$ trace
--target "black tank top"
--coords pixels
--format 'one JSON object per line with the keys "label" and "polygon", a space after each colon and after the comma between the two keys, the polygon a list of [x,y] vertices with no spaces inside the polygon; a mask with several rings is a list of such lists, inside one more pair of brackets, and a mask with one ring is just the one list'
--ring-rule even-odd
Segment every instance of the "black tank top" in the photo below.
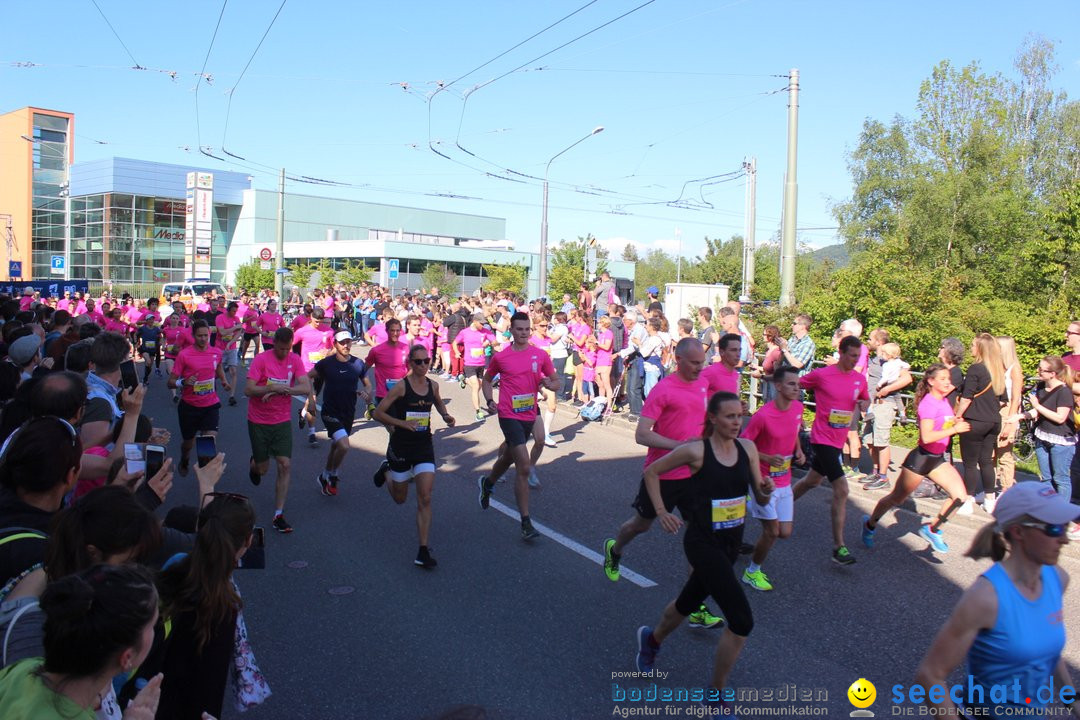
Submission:
{"label": "black tank top", "polygon": [[700,469],[689,478],[691,503],[690,521],[693,531],[720,532],[731,530],[741,530],[747,515],[747,496],[751,482],[751,473],[748,455],[739,441],[735,441],[737,456],[735,464],[731,466],[722,465],[714,455],[710,441],[705,438],[703,460]]}
{"label": "black tank top", "polygon": [[394,428],[391,439],[395,446],[406,445],[427,444],[431,443],[430,420],[430,414],[434,400],[434,392],[429,378],[425,378],[427,384],[425,393],[421,395],[415,392],[407,376],[402,381],[405,387],[403,396],[398,398],[391,406],[389,414],[393,417],[400,420],[418,420],[421,428],[415,432]]}

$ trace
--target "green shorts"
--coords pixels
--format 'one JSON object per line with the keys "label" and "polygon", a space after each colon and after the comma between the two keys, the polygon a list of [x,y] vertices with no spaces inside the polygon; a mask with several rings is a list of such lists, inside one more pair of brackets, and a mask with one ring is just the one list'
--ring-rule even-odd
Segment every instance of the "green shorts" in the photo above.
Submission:
{"label": "green shorts", "polygon": [[259,424],[248,420],[248,430],[253,456],[256,463],[262,463],[273,457],[291,457],[292,451],[292,430],[290,421],[274,424]]}

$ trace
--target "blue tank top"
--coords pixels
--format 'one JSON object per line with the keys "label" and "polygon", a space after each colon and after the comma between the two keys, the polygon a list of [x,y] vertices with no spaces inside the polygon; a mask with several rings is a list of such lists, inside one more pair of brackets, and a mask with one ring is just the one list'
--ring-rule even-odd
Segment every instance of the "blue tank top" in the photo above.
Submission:
{"label": "blue tank top", "polygon": [[[1021,706],[1026,717],[1042,715],[1037,711],[1047,706],[1038,697],[1038,688],[1048,686],[1065,644],[1065,632],[1062,610],[1062,589],[1058,572],[1054,566],[1043,566],[1041,570],[1041,596],[1032,602],[1021,594],[1000,564],[996,563],[982,575],[994,586],[998,601],[998,613],[994,627],[979,633],[968,653],[968,670],[973,679],[973,685],[982,688],[983,697],[980,703],[977,688],[969,706],[988,708],[989,717],[1005,717],[1005,706]],[[1057,705],[1060,689],[1055,687],[1052,705]],[[1043,690],[1042,697],[1047,698],[1048,690]],[[992,694],[991,689],[995,685],[1000,687]]]}

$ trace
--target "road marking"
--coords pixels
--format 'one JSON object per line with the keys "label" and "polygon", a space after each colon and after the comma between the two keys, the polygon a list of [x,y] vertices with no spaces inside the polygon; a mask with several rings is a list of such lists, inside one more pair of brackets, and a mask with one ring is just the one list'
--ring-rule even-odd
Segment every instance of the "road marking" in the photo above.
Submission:
{"label": "road marking", "polygon": [[[533,520],[534,527],[540,531],[543,536],[551,539],[559,544],[602,567],[604,563],[603,555],[586,547],[574,540],[540,523]],[[620,565],[620,576],[643,588],[655,587],[657,583],[629,569],[624,565]],[[519,520],[519,512],[493,499],[490,502],[490,507],[515,520]]]}

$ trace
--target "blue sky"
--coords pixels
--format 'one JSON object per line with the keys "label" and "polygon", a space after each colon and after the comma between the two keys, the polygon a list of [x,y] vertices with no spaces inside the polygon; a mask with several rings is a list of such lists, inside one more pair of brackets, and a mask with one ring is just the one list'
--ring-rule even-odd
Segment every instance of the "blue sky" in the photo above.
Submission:
{"label": "blue sky", "polygon": [[[210,55],[206,56],[223,4],[199,0],[178,4],[126,0],[96,0],[121,40],[114,36],[91,0],[62,0],[47,12],[29,3],[5,3],[7,34],[0,55],[0,112],[32,104],[76,113],[76,162],[115,155],[219,169],[250,171],[257,187],[276,188],[276,169],[361,187],[289,184],[289,191],[506,217],[508,235],[521,250],[538,247],[541,209],[541,181],[548,159],[600,125],[606,128],[551,164],[550,241],[592,233],[617,254],[626,243],[674,251],[679,227],[685,256],[702,253],[704,236],[726,238],[743,229],[744,184],[741,179],[701,189],[688,181],[739,171],[745,156],[757,156],[757,238],[767,240],[779,227],[786,142],[786,75],[791,67],[801,72],[799,144],[799,228],[834,227],[829,206],[851,193],[844,153],[855,144],[863,119],[912,115],[919,85],[941,59],[1012,75],[1012,62],[1027,33],[1042,34],[1057,44],[1057,88],[1080,97],[1080,6],[1075,2],[786,2],[653,0],[598,0],[514,50],[510,49],[583,6],[588,0],[384,3],[288,0],[256,55],[252,55],[280,4],[279,0],[228,0]],[[800,240],[817,247],[835,241],[834,230],[801,230]],[[200,144],[222,158],[222,148],[246,160],[222,163],[197,152]],[[197,81],[204,62],[209,81]],[[665,204],[683,197],[682,208]]]}

